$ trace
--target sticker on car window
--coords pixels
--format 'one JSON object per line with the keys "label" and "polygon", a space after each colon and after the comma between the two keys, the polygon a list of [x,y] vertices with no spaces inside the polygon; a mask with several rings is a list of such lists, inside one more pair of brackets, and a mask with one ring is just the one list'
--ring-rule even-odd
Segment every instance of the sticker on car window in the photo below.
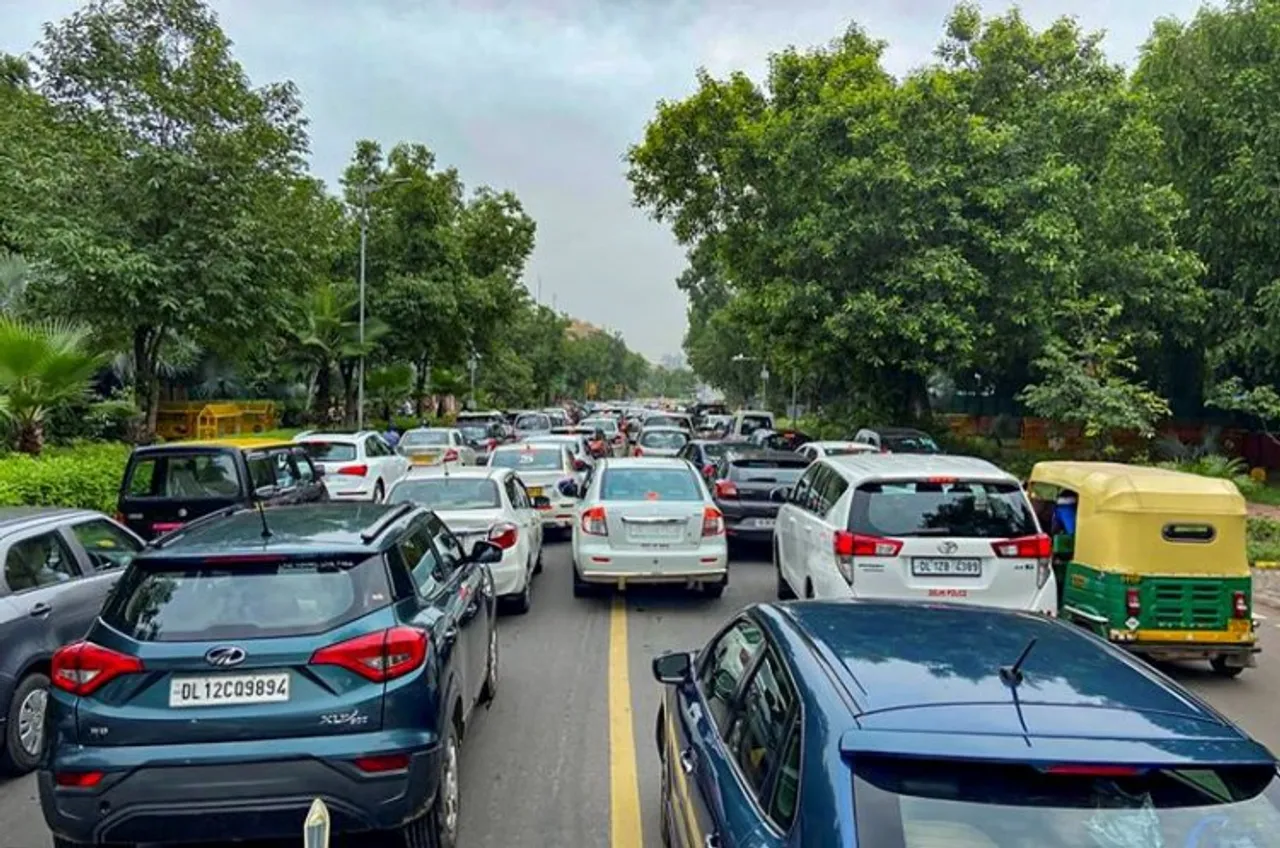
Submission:
{"label": "sticker on car window", "polygon": [[[1099,848],[1164,848],[1164,841],[1159,819],[1149,794],[1144,794],[1141,805],[1136,807],[1102,807],[1085,822],[1086,829]],[[1116,802],[1123,803],[1130,800],[1117,792]]]}
{"label": "sticker on car window", "polygon": [[531,452],[521,453],[519,457],[519,463],[523,465],[528,465],[533,463],[535,459],[535,455]]}

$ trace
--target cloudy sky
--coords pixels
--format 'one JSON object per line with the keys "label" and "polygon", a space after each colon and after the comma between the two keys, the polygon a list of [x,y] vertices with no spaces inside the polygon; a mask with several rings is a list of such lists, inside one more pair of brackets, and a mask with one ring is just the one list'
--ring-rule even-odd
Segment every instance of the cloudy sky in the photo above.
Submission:
{"label": "cloudy sky", "polygon": [[[213,0],[240,59],[256,82],[290,77],[300,86],[311,121],[314,172],[334,183],[357,139],[371,136],[387,146],[401,140],[422,141],[435,150],[441,163],[456,165],[469,185],[487,184],[516,191],[538,223],[538,244],[526,277],[530,290],[572,315],[621,331],[632,347],[654,358],[679,351],[685,324],[684,301],[673,282],[684,261],[668,232],[632,207],[620,157],[638,139],[657,99],[687,95],[699,64],[718,74],[741,68],[759,77],[768,53],[791,44],[814,45],[836,37],[852,17],[890,45],[886,64],[898,74],[928,61],[953,0],[473,0]],[[1075,15],[1086,28],[1106,30],[1108,50],[1116,60],[1132,63],[1156,16],[1191,16],[1200,0],[1025,0],[1021,9],[1039,26],[1062,14]],[[0,0],[0,51],[25,52],[38,39],[40,24],[75,9],[75,0]],[[986,2],[987,13],[1003,11],[1009,3]]]}

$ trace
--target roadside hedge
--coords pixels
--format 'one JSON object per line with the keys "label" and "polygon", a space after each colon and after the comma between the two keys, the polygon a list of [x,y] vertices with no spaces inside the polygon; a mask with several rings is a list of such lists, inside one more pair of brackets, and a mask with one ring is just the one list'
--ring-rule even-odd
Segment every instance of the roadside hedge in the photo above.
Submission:
{"label": "roadside hedge", "polygon": [[64,447],[48,447],[39,458],[23,454],[8,454],[0,459],[0,506],[59,506],[91,509],[114,514],[123,472],[131,449],[129,445],[118,442],[85,443]]}

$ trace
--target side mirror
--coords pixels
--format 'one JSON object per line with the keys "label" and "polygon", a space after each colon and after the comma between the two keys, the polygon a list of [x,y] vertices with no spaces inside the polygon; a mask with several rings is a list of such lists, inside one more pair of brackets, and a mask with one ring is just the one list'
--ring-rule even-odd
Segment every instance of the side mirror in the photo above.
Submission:
{"label": "side mirror", "polygon": [[653,675],[658,682],[666,684],[678,685],[690,682],[692,678],[692,655],[686,652],[672,652],[655,657],[652,662]]}
{"label": "side mirror", "polygon": [[566,479],[557,484],[557,490],[562,494],[568,497],[580,497],[579,490],[579,486],[575,480],[570,479]]}
{"label": "side mirror", "polygon": [[473,547],[469,558],[472,562],[480,564],[495,564],[501,561],[503,554],[503,549],[492,542],[485,540],[478,540]]}
{"label": "side mirror", "polygon": [[549,509],[551,506],[551,502],[550,498],[544,495],[531,497],[531,503],[534,509]]}

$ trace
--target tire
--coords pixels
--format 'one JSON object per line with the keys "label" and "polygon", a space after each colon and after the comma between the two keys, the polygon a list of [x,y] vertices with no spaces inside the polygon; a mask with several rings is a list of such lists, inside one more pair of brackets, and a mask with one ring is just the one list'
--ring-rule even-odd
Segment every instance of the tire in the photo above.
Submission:
{"label": "tire", "polygon": [[378,480],[375,485],[373,496],[373,503],[382,503],[385,499],[386,494],[384,485],[382,481]]}
{"label": "tire", "polygon": [[1210,659],[1210,663],[1212,670],[1216,676],[1227,678],[1234,678],[1239,676],[1244,670],[1245,666],[1233,666],[1227,664],[1224,656],[1217,656]]}
{"label": "tire", "polygon": [[[22,679],[14,691],[12,700],[7,707],[7,720],[4,730],[3,742],[0,746],[0,772],[15,776],[29,773],[38,766],[46,744],[45,711],[47,707],[47,694],[50,684],[49,678],[42,673],[31,673]],[[30,743],[37,747],[34,754],[26,749]]]}
{"label": "tire", "polygon": [[[430,810],[422,816],[387,834],[386,845],[395,848],[457,848],[457,828],[459,819],[458,746],[457,728],[450,719],[448,734],[442,747],[437,796]],[[447,798],[452,798],[452,803],[447,802]]]}
{"label": "tire", "polygon": [[709,599],[717,599],[721,598],[727,586],[728,582],[727,577],[722,582],[714,583],[706,583],[702,584],[701,589],[703,596]]}
{"label": "tire", "polygon": [[530,611],[532,603],[532,591],[533,577],[531,569],[526,569],[526,578],[524,586],[521,592],[512,599],[510,607],[513,612],[521,615],[526,614]]}
{"label": "tire", "polygon": [[499,664],[499,652],[496,626],[491,626],[488,649],[488,656],[485,681],[480,696],[480,702],[489,707],[496,698],[498,684]]}
{"label": "tire", "polygon": [[773,546],[773,554],[776,577],[776,596],[778,600],[794,600],[796,596],[794,591],[784,577],[781,571],[779,554],[776,543]]}
{"label": "tire", "polygon": [[534,575],[543,573],[543,548],[540,544],[533,571]]}
{"label": "tire", "polygon": [[593,596],[595,593],[595,587],[581,579],[576,564],[573,564],[573,595],[577,598],[584,598]]}
{"label": "tire", "polygon": [[52,844],[53,848],[91,848],[84,843],[74,842],[56,835],[52,835]]}

